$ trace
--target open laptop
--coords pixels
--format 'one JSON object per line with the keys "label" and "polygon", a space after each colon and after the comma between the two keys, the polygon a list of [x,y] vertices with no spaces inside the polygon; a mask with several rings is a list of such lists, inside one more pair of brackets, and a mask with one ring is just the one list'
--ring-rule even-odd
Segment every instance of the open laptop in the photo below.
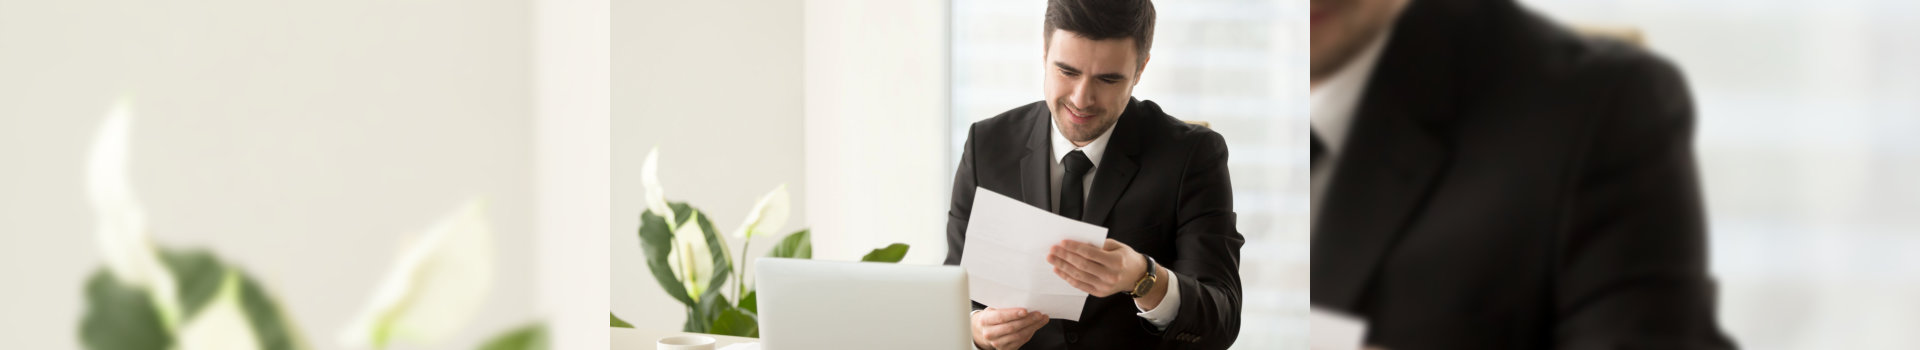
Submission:
{"label": "open laptop", "polygon": [[765,350],[884,349],[971,349],[969,318],[970,306],[966,273],[961,267],[822,261],[760,257],[755,263],[760,336]]}

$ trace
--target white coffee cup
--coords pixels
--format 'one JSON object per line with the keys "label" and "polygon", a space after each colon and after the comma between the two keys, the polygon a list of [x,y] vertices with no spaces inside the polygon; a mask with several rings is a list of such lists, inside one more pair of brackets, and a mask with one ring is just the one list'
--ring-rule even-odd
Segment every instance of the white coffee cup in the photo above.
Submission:
{"label": "white coffee cup", "polygon": [[715,339],[711,337],[692,335],[682,335],[680,336],[673,336],[660,339],[657,343],[657,350],[714,350]]}

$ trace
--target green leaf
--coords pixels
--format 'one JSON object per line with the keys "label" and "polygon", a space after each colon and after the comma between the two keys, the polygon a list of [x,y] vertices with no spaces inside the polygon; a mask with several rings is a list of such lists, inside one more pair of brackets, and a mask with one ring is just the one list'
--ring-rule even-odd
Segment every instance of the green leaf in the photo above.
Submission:
{"label": "green leaf", "polygon": [[866,262],[877,262],[896,263],[903,259],[907,253],[909,248],[908,244],[899,243],[895,243],[886,247],[873,250],[862,258],[861,261]]}
{"label": "green leaf", "polygon": [[96,269],[88,280],[86,287],[86,309],[80,325],[80,339],[85,349],[94,350],[165,350],[173,344],[173,337],[163,324],[148,292],[144,289],[121,283],[107,269]]}
{"label": "green leaf", "polygon": [[280,350],[303,349],[307,348],[300,336],[297,328],[289,319],[271,294],[254,279],[243,271],[236,270],[240,275],[240,303],[246,312],[261,349]]}
{"label": "green leaf", "polygon": [[810,240],[810,231],[804,229],[788,235],[779,242],[769,253],[768,257],[785,258],[810,259],[812,255],[812,246]]}
{"label": "green leaf", "polygon": [[700,333],[710,333],[714,319],[724,310],[733,307],[718,289],[710,289],[701,297],[698,305],[690,309],[686,322],[683,326],[683,332]]}
{"label": "green leaf", "polygon": [[179,301],[183,309],[182,319],[192,319],[216,296],[226,275],[225,266],[209,252],[199,249],[160,249],[158,253],[162,261],[176,281]]}
{"label": "green leaf", "polygon": [[610,327],[621,328],[633,328],[635,327],[631,324],[610,313],[611,324]]}
{"label": "green leaf", "polygon": [[673,211],[675,223],[675,227],[685,223],[696,210],[687,203],[685,202],[673,202],[668,205]]}
{"label": "green leaf", "polygon": [[[549,345],[548,333],[544,324],[536,322],[508,331],[489,340],[480,347],[481,350],[543,350],[548,349]],[[620,322],[616,316],[613,321]]]}
{"label": "green leaf", "polygon": [[711,252],[715,252],[711,256],[713,271],[706,291],[723,290],[731,271],[732,265],[727,245],[723,239],[724,235],[720,234],[709,219],[708,215],[703,212],[694,217],[702,229]]}
{"label": "green leaf", "polygon": [[[305,349],[297,331],[285,316],[279,305],[259,283],[240,269],[227,265],[211,252],[199,249],[176,249],[160,247],[158,253],[176,281],[181,306],[185,309],[182,322],[190,322],[216,298],[229,273],[237,276],[239,301],[260,348],[274,350]],[[163,325],[147,290],[119,283],[110,273],[103,269],[96,272],[88,284],[88,310],[81,324],[81,340],[88,350],[166,349],[175,345],[174,334]]]}
{"label": "green leaf", "polygon": [[[689,307],[694,307],[695,303],[671,268],[667,259],[669,253],[672,248],[672,233],[665,218],[650,211],[642,213],[642,224],[638,231],[641,242],[641,246],[649,267],[656,281],[666,292],[670,296]],[[687,207],[683,202],[673,205],[677,211]]]}
{"label": "green leaf", "polygon": [[757,316],[753,313],[737,308],[726,308],[719,313],[715,319],[710,333],[713,334],[744,337],[758,337]]}
{"label": "green leaf", "polygon": [[742,299],[739,303],[739,308],[752,312],[757,314],[757,291],[750,290]]}

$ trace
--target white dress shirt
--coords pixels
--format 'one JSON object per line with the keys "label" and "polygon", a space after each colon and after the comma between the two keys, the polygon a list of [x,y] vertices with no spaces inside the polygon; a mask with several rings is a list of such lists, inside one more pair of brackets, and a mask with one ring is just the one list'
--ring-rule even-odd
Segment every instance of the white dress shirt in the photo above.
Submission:
{"label": "white dress shirt", "polygon": [[1093,165],[1084,176],[1081,188],[1083,208],[1085,197],[1089,197],[1094,177],[1097,171],[1114,128],[1110,128],[1084,146],[1076,147],[1058,130],[1057,125],[1050,123],[1051,135],[1051,149],[1053,156],[1049,163],[1050,211],[1058,213],[1061,200],[1062,186],[1065,169],[1062,160],[1072,151],[1077,150],[1081,151],[1086,155]]}
{"label": "white dress shirt", "polygon": [[[1094,178],[1114,128],[1110,128],[1084,146],[1076,147],[1058,130],[1057,125],[1050,123],[1049,127],[1053,130],[1051,143],[1052,157],[1049,168],[1050,193],[1052,210],[1058,212],[1065,168],[1062,161],[1072,150],[1080,150],[1089,158],[1094,166],[1087,173],[1082,183],[1082,203],[1085,203],[1085,197],[1090,196]],[[1161,277],[1156,283],[1166,284],[1169,288],[1159,305],[1153,310],[1140,309],[1136,314],[1163,331],[1175,319],[1180,303],[1179,292],[1175,274],[1169,269],[1169,274]]]}
{"label": "white dress shirt", "polygon": [[1324,144],[1324,165],[1311,169],[1311,211],[1318,212],[1325,186],[1331,178],[1333,170],[1352,126],[1355,113],[1392,28],[1390,27],[1383,30],[1351,61],[1318,86],[1311,89],[1310,105],[1311,127]]}

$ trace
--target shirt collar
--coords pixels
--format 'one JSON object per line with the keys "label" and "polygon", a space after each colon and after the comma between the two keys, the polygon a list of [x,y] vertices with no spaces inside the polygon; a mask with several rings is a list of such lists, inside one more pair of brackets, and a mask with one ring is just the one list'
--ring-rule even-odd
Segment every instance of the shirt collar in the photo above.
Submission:
{"label": "shirt collar", "polygon": [[1052,159],[1053,163],[1058,164],[1069,153],[1074,150],[1081,150],[1091,161],[1094,167],[1098,167],[1111,135],[1118,126],[1118,121],[1088,144],[1077,148],[1058,130],[1057,120],[1050,120],[1048,125],[1052,132],[1051,148],[1054,155]]}
{"label": "shirt collar", "polygon": [[1384,29],[1351,61],[1318,87],[1312,89],[1310,104],[1311,126],[1321,139],[1329,153],[1338,153],[1352,125],[1355,113],[1384,46],[1393,28],[1389,27]]}

